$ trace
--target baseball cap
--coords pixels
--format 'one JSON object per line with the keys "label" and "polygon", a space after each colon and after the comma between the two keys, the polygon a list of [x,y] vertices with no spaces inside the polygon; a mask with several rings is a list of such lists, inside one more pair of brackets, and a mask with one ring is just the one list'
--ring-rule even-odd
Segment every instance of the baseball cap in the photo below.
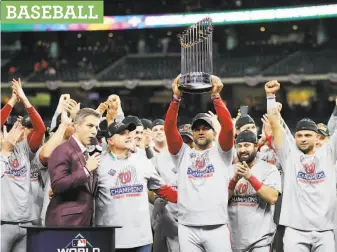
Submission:
{"label": "baseball cap", "polygon": [[33,126],[31,120],[28,115],[25,115],[22,119],[21,123],[22,125],[23,126],[27,128],[33,128]]}
{"label": "baseball cap", "polygon": [[326,125],[322,123],[318,123],[320,124],[317,124],[318,133],[321,135],[326,136],[330,136],[330,133]]}
{"label": "baseball cap", "polygon": [[312,119],[308,118],[303,118],[305,119],[302,119],[297,123],[296,128],[296,132],[303,130],[308,130],[313,131],[317,133],[318,133],[317,125],[316,124]]}
{"label": "baseball cap", "polygon": [[106,138],[111,138],[113,135],[122,133],[123,131],[128,130],[131,132],[132,131],[136,129],[136,124],[132,123],[124,124],[126,123],[120,122],[122,123],[114,122],[108,128],[106,134]]}
{"label": "baseball cap", "polygon": [[192,124],[184,124],[180,126],[179,129],[178,129],[181,136],[187,136],[191,138],[193,140],[191,125]]}
{"label": "baseball cap", "polygon": [[235,128],[238,130],[243,126],[249,124],[255,124],[255,120],[254,122],[253,118],[248,115],[244,116],[242,116],[238,118],[235,124]]}
{"label": "baseball cap", "polygon": [[155,119],[152,124],[152,127],[150,128],[152,128],[159,125],[164,125],[164,120],[162,119]]}
{"label": "baseball cap", "polygon": [[152,127],[152,121],[148,119],[144,118],[142,119],[141,120],[141,121],[143,125],[144,129],[151,129]]}
{"label": "baseball cap", "polygon": [[203,122],[207,124],[213,129],[214,129],[212,121],[210,115],[206,113],[200,113],[198,114],[193,118],[191,128],[193,130],[198,122]]}
{"label": "baseball cap", "polygon": [[127,124],[132,123],[136,125],[136,127],[139,126],[143,126],[142,122],[141,121],[138,117],[130,115],[126,117],[125,117],[122,122],[122,123]]}
{"label": "baseball cap", "polygon": [[257,138],[256,134],[251,131],[247,130],[240,132],[237,137],[235,141],[235,144],[246,142],[252,143],[255,144],[257,143]]}

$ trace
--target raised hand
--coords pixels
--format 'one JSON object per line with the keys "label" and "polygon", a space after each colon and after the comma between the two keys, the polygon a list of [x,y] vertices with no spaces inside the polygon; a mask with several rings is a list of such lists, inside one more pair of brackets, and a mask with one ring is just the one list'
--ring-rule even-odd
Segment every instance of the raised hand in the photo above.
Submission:
{"label": "raised hand", "polygon": [[70,114],[70,116],[72,119],[73,120],[75,119],[76,115],[79,110],[78,105],[76,101],[72,99],[68,99],[63,102],[63,104],[64,110]]}
{"label": "raised hand", "polygon": [[5,125],[3,128],[3,138],[2,147],[1,151],[4,153],[8,153],[13,150],[13,149],[16,144],[24,134],[24,127],[18,122],[17,121],[9,132],[8,133]]}
{"label": "raised hand", "polygon": [[144,140],[144,145],[145,149],[147,146],[148,148],[152,139],[152,131],[149,129],[145,129],[143,133],[144,135],[143,142]]}
{"label": "raised hand", "polygon": [[104,113],[104,112],[108,110],[108,106],[107,102],[103,102],[105,103],[100,103],[100,104],[97,108],[96,110],[99,114],[100,112],[101,117]]}
{"label": "raised hand", "polygon": [[11,83],[12,83],[12,86],[13,92],[17,97],[19,99],[22,101],[27,100],[27,98],[22,88],[21,80],[19,77],[18,81],[14,79],[13,79]]}
{"label": "raised hand", "polygon": [[280,82],[279,84],[277,80],[273,80],[268,82],[265,84],[265,91],[267,95],[273,94],[277,94],[276,93],[280,88]]}
{"label": "raised hand", "polygon": [[223,88],[223,84],[220,78],[216,76],[212,75],[211,78],[213,86],[211,92],[211,94],[219,94]]}
{"label": "raised hand", "polygon": [[62,94],[59,99],[59,102],[57,108],[57,112],[60,113],[61,113],[64,107],[64,104],[66,100],[70,100],[70,94]]}
{"label": "raised hand", "polygon": [[178,98],[181,98],[182,94],[182,93],[179,88],[180,80],[180,75],[178,75],[174,81],[173,80],[172,87],[173,95]]}

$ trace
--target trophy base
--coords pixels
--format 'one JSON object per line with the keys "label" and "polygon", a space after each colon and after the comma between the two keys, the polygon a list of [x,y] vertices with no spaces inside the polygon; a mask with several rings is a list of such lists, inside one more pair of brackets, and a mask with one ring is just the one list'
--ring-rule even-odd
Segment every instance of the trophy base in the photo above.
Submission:
{"label": "trophy base", "polygon": [[179,89],[183,92],[186,93],[196,94],[197,93],[205,93],[209,92],[212,88],[211,77],[211,75],[206,73],[200,72],[192,72],[194,73],[189,73],[181,76],[180,79]]}

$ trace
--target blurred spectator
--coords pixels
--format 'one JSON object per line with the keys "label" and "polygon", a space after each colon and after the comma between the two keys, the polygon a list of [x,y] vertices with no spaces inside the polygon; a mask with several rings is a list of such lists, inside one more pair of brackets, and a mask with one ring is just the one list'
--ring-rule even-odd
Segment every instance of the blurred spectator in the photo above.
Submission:
{"label": "blurred spectator", "polygon": [[146,53],[146,42],[143,35],[141,35],[138,41],[138,54],[142,54]]}

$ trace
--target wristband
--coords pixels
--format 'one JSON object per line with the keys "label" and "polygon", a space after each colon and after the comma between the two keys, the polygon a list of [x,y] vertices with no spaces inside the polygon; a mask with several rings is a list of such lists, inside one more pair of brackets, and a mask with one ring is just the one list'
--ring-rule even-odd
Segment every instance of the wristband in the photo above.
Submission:
{"label": "wristband", "polygon": [[251,176],[248,181],[249,181],[252,186],[255,190],[257,192],[260,190],[263,184],[254,176]]}
{"label": "wristband", "polygon": [[174,102],[178,102],[178,104],[181,100],[181,98],[179,98],[174,95],[173,94],[172,101]]}
{"label": "wristband", "polygon": [[220,94],[218,93],[214,93],[216,94],[212,94],[211,97],[212,100],[221,98]]}
{"label": "wristband", "polygon": [[273,94],[269,95],[267,95],[267,109],[272,109],[277,108],[277,104],[276,102],[275,95]]}
{"label": "wristband", "polygon": [[228,188],[230,190],[234,191],[235,188],[238,181],[233,178],[232,178],[229,183]]}
{"label": "wristband", "polygon": [[273,143],[272,145],[273,140],[273,136],[268,136],[267,139],[268,145],[271,149],[273,147]]}

